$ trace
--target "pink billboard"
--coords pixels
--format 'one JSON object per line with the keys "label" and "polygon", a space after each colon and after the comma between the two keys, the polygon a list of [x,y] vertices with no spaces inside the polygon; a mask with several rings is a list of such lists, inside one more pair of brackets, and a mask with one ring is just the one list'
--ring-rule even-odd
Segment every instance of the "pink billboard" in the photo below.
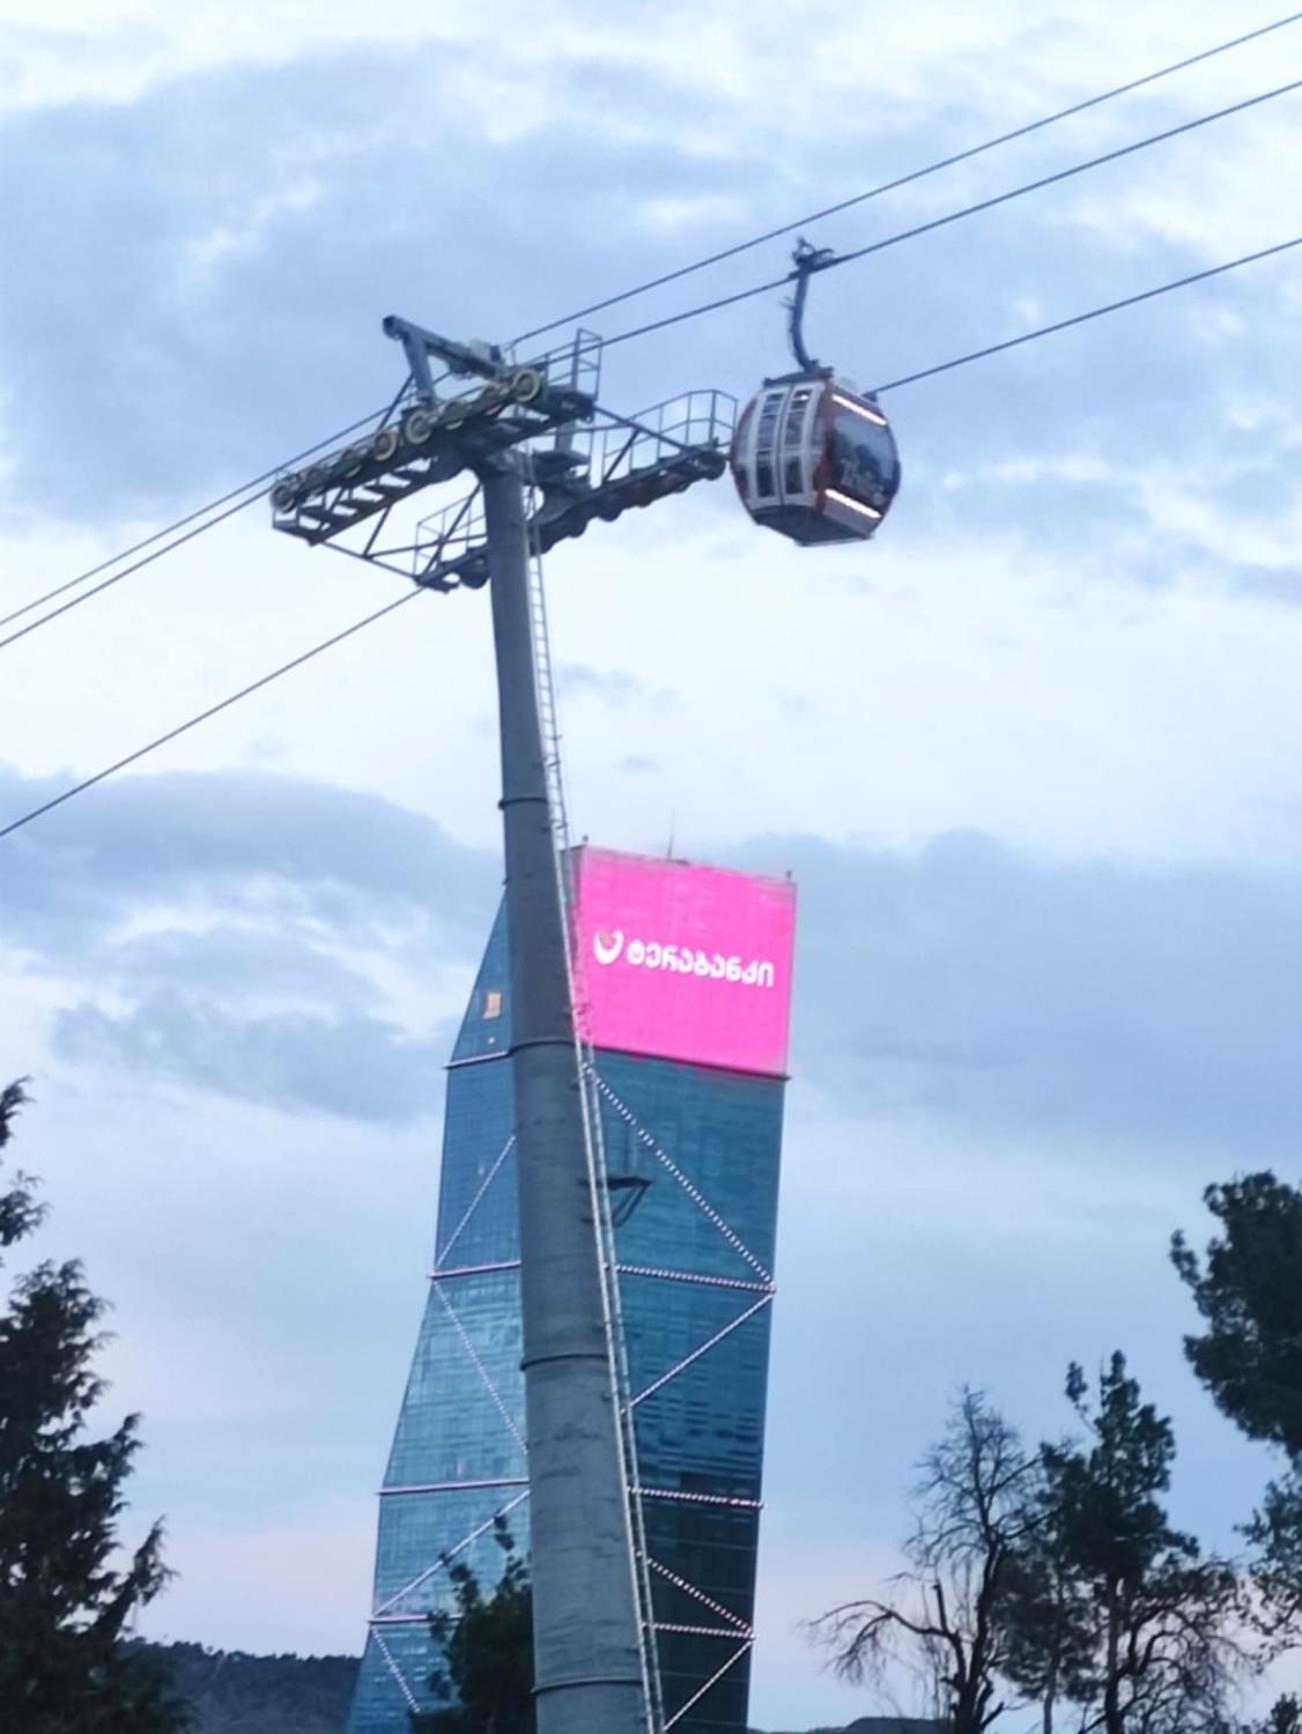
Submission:
{"label": "pink billboard", "polygon": [[789,881],[753,877],[736,872],[616,853],[585,846],[578,852],[576,940],[580,1027],[594,1046],[754,1073],[786,1075],[796,892]]}

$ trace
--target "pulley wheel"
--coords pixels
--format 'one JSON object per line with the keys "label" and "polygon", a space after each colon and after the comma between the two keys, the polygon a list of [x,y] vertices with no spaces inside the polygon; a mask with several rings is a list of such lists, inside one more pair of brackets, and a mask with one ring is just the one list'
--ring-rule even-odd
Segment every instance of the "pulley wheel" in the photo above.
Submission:
{"label": "pulley wheel", "polygon": [[428,442],[434,432],[435,420],[433,413],[427,407],[418,407],[407,414],[402,425],[403,439],[410,445],[421,446]]}

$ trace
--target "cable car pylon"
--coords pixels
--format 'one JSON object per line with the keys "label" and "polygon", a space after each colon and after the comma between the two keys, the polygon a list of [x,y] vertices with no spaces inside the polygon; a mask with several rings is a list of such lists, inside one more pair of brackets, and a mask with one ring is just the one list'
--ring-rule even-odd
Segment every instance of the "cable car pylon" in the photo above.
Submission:
{"label": "cable car pylon", "polygon": [[[661,1734],[678,1716],[665,1718],[655,1668],[655,1625],[627,1418],[629,1399],[607,1286],[613,1242],[604,1174],[593,1213],[592,1153],[571,983],[564,876],[556,872],[557,804],[549,781],[529,561],[560,540],[723,474],[730,462],[753,518],[805,543],[864,539],[876,529],[898,486],[899,465],[888,423],[875,403],[807,355],[802,328],[809,278],[834,257],[802,242],[795,257],[790,339],[802,371],[768,382],[739,422],[727,394],[696,390],[632,419],[598,403],[601,340],[581,331],[570,346],[522,365],[497,345],[454,341],[393,315],[382,326],[405,352],[409,381],[381,428],[280,478],[270,490],[274,528],[404,574],[418,586],[446,591],[489,585],[498,688],[506,902],[512,1011],[511,1060],[519,1173],[522,1317],[534,1615],[535,1691],[538,1734]],[[464,499],[412,524],[411,497],[468,471],[478,484]],[[441,395],[431,358],[455,381]]]}
{"label": "cable car pylon", "polygon": [[[498,690],[515,1131],[519,1179],[521,1288],[533,1595],[536,1717],[539,1734],[661,1734],[666,1725],[655,1667],[655,1637],[624,1356],[607,1282],[616,1282],[607,1189],[585,1120],[586,1084],[576,1039],[563,875],[557,872],[559,802],[549,772],[550,745],[529,559],[561,539],[725,473],[736,402],[722,393],[698,391],[632,419],[598,404],[600,340],[581,332],[571,347],[521,366],[495,345],[457,342],[392,316],[383,329],[405,349],[410,382],[385,425],[365,439],[280,478],[271,492],[274,527],[403,573],[421,587],[443,590],[489,586]],[[412,525],[410,497],[465,472],[479,486],[461,502]],[[449,370],[454,386],[441,396],[430,358]]]}

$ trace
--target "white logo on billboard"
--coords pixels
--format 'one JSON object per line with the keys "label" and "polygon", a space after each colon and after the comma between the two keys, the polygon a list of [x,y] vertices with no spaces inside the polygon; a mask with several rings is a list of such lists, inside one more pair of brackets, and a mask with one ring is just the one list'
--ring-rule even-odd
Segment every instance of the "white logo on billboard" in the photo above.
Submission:
{"label": "white logo on billboard", "polygon": [[604,966],[612,964],[620,957],[624,944],[623,931],[617,930],[610,933],[598,931],[594,934],[594,951],[597,961]]}
{"label": "white logo on billboard", "polygon": [[745,960],[737,955],[709,954],[691,947],[637,939],[629,940],[626,947],[623,931],[612,932],[596,931],[593,937],[593,948],[598,964],[611,965],[623,955],[628,965],[745,985],[772,988],[775,984],[775,966],[768,960]]}

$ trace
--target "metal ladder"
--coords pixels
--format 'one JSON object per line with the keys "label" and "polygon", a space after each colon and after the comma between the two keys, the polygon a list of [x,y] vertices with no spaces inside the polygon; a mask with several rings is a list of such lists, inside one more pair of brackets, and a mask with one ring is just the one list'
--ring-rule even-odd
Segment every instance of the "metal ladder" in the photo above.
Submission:
{"label": "metal ladder", "polygon": [[[542,553],[531,521],[529,576],[529,609],[555,868],[564,929],[567,971],[581,1100],[590,1195],[602,1278],[603,1321],[612,1374],[612,1400],[616,1416],[622,1475],[627,1492],[626,1517],[630,1562],[640,1619],[642,1676],[648,1734],[663,1734],[664,1718],[649,1565],[612,1213],[594,1055],[585,1031],[585,996],[582,962],[574,943],[575,880],[567,813],[546,610]],[[523,463],[526,488],[532,488],[532,463],[526,447]]]}

